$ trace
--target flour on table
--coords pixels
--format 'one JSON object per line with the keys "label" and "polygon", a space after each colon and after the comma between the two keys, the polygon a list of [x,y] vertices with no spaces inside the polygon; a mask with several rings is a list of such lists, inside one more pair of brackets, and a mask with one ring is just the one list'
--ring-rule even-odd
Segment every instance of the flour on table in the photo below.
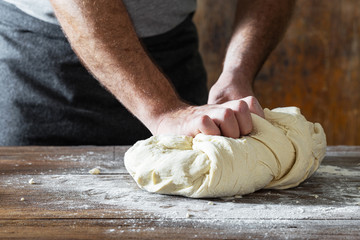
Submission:
{"label": "flour on table", "polygon": [[298,108],[294,107],[272,109],[264,109],[265,119],[252,114],[253,130],[251,134],[238,139],[200,134],[194,137],[184,136],[154,136],[138,142],[127,151],[124,158],[126,168],[137,183],[139,187],[148,191],[157,193],[179,195],[196,198],[215,197],[222,197],[247,194],[263,188],[272,189],[283,189],[295,187],[312,175],[318,168],[325,155],[326,147],[326,139],[324,131],[320,124],[307,121]]}

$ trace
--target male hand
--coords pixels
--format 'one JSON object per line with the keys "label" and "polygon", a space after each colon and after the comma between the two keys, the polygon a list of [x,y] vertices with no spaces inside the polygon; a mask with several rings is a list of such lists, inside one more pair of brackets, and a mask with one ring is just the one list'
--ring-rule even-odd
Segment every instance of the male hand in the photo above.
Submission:
{"label": "male hand", "polygon": [[239,99],[246,102],[251,113],[256,114],[264,118],[264,113],[263,109],[256,98],[252,96],[254,95],[251,85],[246,81],[233,80],[234,78],[231,74],[223,73],[218,80],[212,87],[209,93],[208,104],[222,104],[234,100]]}
{"label": "male hand", "polygon": [[250,113],[251,112],[250,108],[260,112],[259,108],[261,108],[257,101],[254,97],[247,97],[247,98],[230,101],[220,104],[211,104],[200,106],[193,106],[185,105],[176,110],[163,115],[157,126],[156,131],[152,131],[154,135],[167,134],[172,134],[194,136],[199,133],[203,133],[209,135],[220,135],[233,138],[238,138],[241,136],[251,133],[252,129],[252,121]]}

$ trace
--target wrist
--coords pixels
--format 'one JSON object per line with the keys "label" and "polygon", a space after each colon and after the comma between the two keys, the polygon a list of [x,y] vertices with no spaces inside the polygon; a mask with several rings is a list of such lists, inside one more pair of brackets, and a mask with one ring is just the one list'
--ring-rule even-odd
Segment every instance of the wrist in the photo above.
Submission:
{"label": "wrist", "polygon": [[255,77],[255,72],[251,70],[250,66],[247,66],[243,63],[235,64],[231,63],[233,62],[232,60],[230,64],[225,61],[223,66],[222,75],[224,75],[231,79],[237,80],[235,79],[240,79],[245,82],[246,81],[248,81],[249,85],[251,85],[252,81]]}
{"label": "wrist", "polygon": [[241,96],[242,97],[250,96],[254,96],[254,94],[252,86],[253,78],[250,77],[240,71],[226,71],[224,70],[221,74],[216,84],[220,86],[227,87],[231,86],[230,87],[237,90]]}
{"label": "wrist", "polygon": [[162,103],[159,103],[159,106],[154,109],[150,111],[148,117],[142,121],[145,125],[151,132],[154,136],[155,135],[159,132],[159,127],[164,120],[168,118],[176,118],[176,114],[174,114],[181,111],[179,110],[189,107],[189,105],[185,103],[178,98],[165,102],[167,103],[166,104]]}

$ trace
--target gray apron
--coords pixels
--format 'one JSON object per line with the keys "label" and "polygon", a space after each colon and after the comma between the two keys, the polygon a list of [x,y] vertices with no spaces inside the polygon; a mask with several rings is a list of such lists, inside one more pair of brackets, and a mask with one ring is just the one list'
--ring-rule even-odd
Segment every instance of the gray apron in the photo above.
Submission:
{"label": "gray apron", "polygon": [[[0,1],[0,145],[117,145],[132,144],[138,140],[150,137],[151,133],[106,90],[87,71],[82,65],[70,46],[60,27],[37,19],[22,12],[12,5]],[[205,104],[207,99],[206,74],[198,50],[198,37],[190,15],[186,20],[172,30],[160,35],[141,39],[144,46],[154,61],[171,81],[182,99],[192,104],[198,105]]]}

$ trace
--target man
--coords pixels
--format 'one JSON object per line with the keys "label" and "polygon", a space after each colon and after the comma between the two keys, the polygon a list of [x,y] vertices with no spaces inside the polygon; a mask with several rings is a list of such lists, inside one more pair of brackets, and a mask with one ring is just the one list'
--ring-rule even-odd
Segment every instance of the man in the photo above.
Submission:
{"label": "man", "polygon": [[[238,3],[234,32],[227,51],[221,76],[211,89],[207,100],[206,75],[198,52],[196,31],[191,19],[196,4],[195,0],[158,0],[154,1],[112,0],[83,1],[79,0],[50,0],[51,7],[47,1],[0,0],[0,46],[2,50],[0,57],[0,113],[0,145],[55,145],[94,144],[98,145],[131,144],[152,134],[170,134],[195,135],[199,132],[236,138],[250,133],[252,129],[250,112],[263,116],[262,108],[253,95],[251,84],[266,58],[281,38],[291,17],[294,1],[284,0],[245,0]],[[52,17],[54,11],[58,21]],[[67,38],[63,35],[61,27]]]}

